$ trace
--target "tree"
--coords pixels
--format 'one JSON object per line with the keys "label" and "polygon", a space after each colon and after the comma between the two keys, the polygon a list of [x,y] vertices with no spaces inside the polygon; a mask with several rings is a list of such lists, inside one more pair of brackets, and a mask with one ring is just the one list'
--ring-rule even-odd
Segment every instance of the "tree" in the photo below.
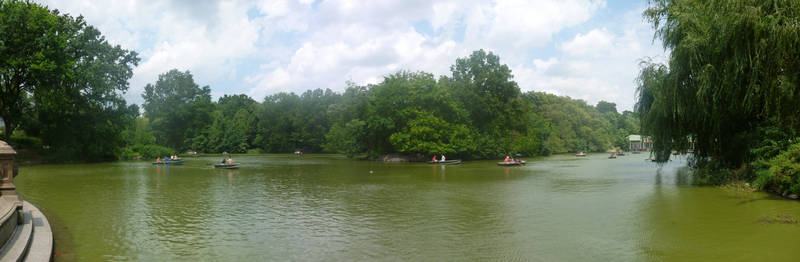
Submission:
{"label": "tree", "polygon": [[643,132],[654,137],[654,152],[658,161],[667,161],[672,149],[684,151],[690,148],[689,139],[694,139],[694,152],[699,164],[707,163],[719,168],[736,168],[758,157],[772,157],[750,154],[748,149],[760,143],[759,129],[778,123],[791,130],[800,129],[800,87],[800,55],[797,17],[800,17],[800,1],[762,1],[746,0],[716,1],[680,1],[654,0],[644,14],[656,30],[656,34],[670,54],[668,66],[644,61],[638,79],[636,111],[641,115]]}
{"label": "tree", "polygon": [[52,13],[46,8],[34,3],[17,1],[8,1],[2,0],[0,4],[0,47],[0,116],[5,124],[4,140],[8,140],[22,119],[30,110],[31,103],[29,98],[39,85],[36,77],[52,77],[57,74],[55,67],[39,65],[52,65],[57,63],[57,57],[50,55],[55,51],[47,46],[59,46],[64,44],[64,40],[56,35],[59,24],[57,13]]}
{"label": "tree", "polygon": [[530,92],[524,95],[530,103],[532,113],[541,115],[543,123],[538,126],[543,130],[538,132],[542,138],[543,152],[551,152],[604,151],[613,145],[614,128],[609,119],[615,119],[615,112],[600,113],[596,108],[581,100],[575,100],[568,97],[561,97],[551,94]]}
{"label": "tree", "polygon": [[403,114],[410,114],[408,123],[396,132],[389,136],[389,140],[397,152],[406,153],[422,153],[426,155],[437,154],[450,154],[468,152],[473,150],[473,141],[467,126],[463,124],[451,124],[438,117],[428,112],[423,112],[412,108]]}
{"label": "tree", "polygon": [[357,119],[353,119],[348,122],[343,124],[338,123],[334,125],[326,135],[326,142],[324,145],[327,151],[345,154],[347,157],[351,158],[364,151],[365,147],[365,143],[363,141],[366,123],[363,121]]}
{"label": "tree", "polygon": [[26,132],[40,135],[44,143],[62,159],[108,159],[114,157],[114,152],[125,142],[120,135],[122,130],[135,116],[136,107],[126,105],[120,94],[128,89],[127,81],[132,75],[132,69],[139,61],[136,53],[108,44],[98,30],[86,24],[82,17],[75,18],[52,11],[35,3],[16,1],[0,1],[0,64],[0,116],[5,120],[6,128],[4,136],[8,137],[24,116]]}
{"label": "tree", "polygon": [[257,102],[245,95],[242,94],[238,95],[225,95],[220,98],[212,115],[213,122],[202,135],[193,140],[195,149],[216,152],[221,152],[244,153],[248,149],[253,148],[253,142],[258,133],[256,113],[257,109]]}
{"label": "tree", "polygon": [[451,68],[452,77],[444,79],[463,108],[469,111],[470,125],[475,127],[473,135],[476,139],[478,152],[474,152],[480,157],[493,157],[505,155],[526,131],[526,126],[523,121],[518,120],[528,118],[520,100],[520,90],[512,75],[508,66],[500,63],[499,57],[490,52],[479,50],[474,52],[468,58],[459,58]]}
{"label": "tree", "polygon": [[[267,152],[291,152],[295,150],[301,150],[305,152],[319,152],[323,150],[325,142],[325,136],[333,126],[329,120],[328,111],[330,107],[338,104],[341,96],[330,90],[315,89],[306,91],[299,96],[293,93],[280,93],[266,97],[258,114],[259,125],[262,131],[254,139],[254,144],[261,144]],[[350,120],[341,119],[345,123]],[[346,105],[338,105],[342,108]],[[352,117],[349,113],[347,117]]]}
{"label": "tree", "polygon": [[616,104],[614,103],[609,102],[601,100],[598,103],[596,106],[597,110],[601,113],[605,113],[610,112],[617,113]]}
{"label": "tree", "polygon": [[342,153],[351,158],[366,150],[366,134],[365,130],[366,122],[361,119],[366,119],[366,112],[367,102],[369,98],[369,90],[367,86],[358,86],[351,82],[348,82],[345,91],[341,96],[337,103],[331,104],[326,111],[332,124],[331,128],[325,135],[325,141],[322,146],[325,151]]}
{"label": "tree", "polygon": [[143,95],[145,115],[151,121],[150,123],[158,144],[167,146],[177,150],[184,150],[193,144],[193,138],[203,135],[203,129],[211,123],[211,113],[215,107],[211,101],[209,86],[200,87],[194,82],[192,74],[188,71],[182,72],[174,69],[160,75],[156,84],[147,84]]}

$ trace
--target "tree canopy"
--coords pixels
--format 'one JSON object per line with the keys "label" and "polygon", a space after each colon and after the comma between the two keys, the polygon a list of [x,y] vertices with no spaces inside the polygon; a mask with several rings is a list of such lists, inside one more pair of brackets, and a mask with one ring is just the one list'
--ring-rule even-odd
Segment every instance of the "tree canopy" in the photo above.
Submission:
{"label": "tree canopy", "polygon": [[644,14],[656,30],[656,36],[670,53],[667,65],[644,61],[638,79],[638,99],[636,107],[642,118],[643,131],[654,137],[655,158],[661,162],[668,161],[671,149],[686,151],[692,146],[688,141],[694,141],[694,154],[700,163],[710,163],[718,167],[735,168],[762,155],[750,153],[749,149],[764,143],[763,130],[774,128],[787,131],[778,141],[787,141],[800,126],[800,93],[798,87],[800,73],[800,23],[800,2],[785,0],[765,1],[743,0],[710,1],[688,0],[678,1],[654,0]]}
{"label": "tree canopy", "polygon": [[44,144],[50,147],[59,158],[70,159],[112,159],[124,141],[120,134],[126,125],[130,124],[137,113],[138,107],[128,107],[120,94],[128,89],[128,82],[139,59],[136,52],[126,50],[109,44],[98,30],[87,24],[82,17],[72,17],[31,2],[2,0],[0,4],[0,86],[0,114],[6,125],[4,137],[8,139],[19,124],[24,124],[23,128],[27,134],[41,137]]}
{"label": "tree canopy", "polygon": [[146,84],[142,96],[145,101],[143,105],[145,116],[150,120],[157,143],[178,150],[188,149],[192,139],[201,135],[201,129],[211,123],[211,112],[213,108],[211,101],[210,86],[199,87],[195,82],[190,72],[182,72],[174,69],[160,75],[155,84]]}

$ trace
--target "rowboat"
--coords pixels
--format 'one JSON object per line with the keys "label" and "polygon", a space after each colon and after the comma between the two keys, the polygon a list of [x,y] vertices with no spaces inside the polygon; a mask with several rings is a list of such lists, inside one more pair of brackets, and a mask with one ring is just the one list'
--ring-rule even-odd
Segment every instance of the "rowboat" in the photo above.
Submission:
{"label": "rowboat", "polygon": [[433,164],[450,165],[459,164],[463,161],[459,160],[446,160],[444,161],[430,161],[426,162],[429,164]]}
{"label": "rowboat", "polygon": [[578,152],[576,155],[576,157],[584,157],[587,155],[583,152]]}
{"label": "rowboat", "polygon": [[151,164],[156,165],[183,165],[184,163],[184,161],[176,160],[171,160],[168,162],[154,162]]}
{"label": "rowboat", "polygon": [[525,165],[526,163],[526,161],[522,160],[524,161],[516,162],[497,162],[497,165],[500,166],[514,166]]}
{"label": "rowboat", "polygon": [[239,164],[215,164],[214,166],[215,168],[226,169],[237,169],[239,168]]}

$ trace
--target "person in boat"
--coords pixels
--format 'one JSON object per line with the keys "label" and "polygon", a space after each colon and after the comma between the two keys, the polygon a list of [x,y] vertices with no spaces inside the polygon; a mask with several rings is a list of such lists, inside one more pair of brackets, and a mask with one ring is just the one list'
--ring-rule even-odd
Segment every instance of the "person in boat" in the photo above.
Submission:
{"label": "person in boat", "polygon": [[161,158],[159,157],[157,157],[156,162],[156,163],[160,163],[161,162]]}
{"label": "person in boat", "polygon": [[436,156],[435,155],[433,156],[431,161],[433,162],[437,162]]}
{"label": "person in boat", "polygon": [[508,163],[510,159],[509,156],[506,156],[504,160],[504,162]]}
{"label": "person in boat", "polygon": [[167,163],[168,165],[169,161],[169,157],[165,157],[164,159],[166,164]]}
{"label": "person in boat", "polygon": [[441,159],[440,162],[445,162],[446,160],[446,159],[444,155],[441,155]]}
{"label": "person in boat", "polygon": [[233,161],[231,157],[229,155],[227,162],[227,164],[232,165],[233,163]]}
{"label": "person in boat", "polygon": [[226,163],[226,159],[224,158],[223,158],[220,163],[221,164],[225,164]]}

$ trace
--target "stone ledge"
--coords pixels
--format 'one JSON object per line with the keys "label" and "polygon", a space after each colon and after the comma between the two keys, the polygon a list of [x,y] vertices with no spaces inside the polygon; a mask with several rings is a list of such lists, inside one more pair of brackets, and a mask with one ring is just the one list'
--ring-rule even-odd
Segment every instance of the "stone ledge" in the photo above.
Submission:
{"label": "stone ledge", "polygon": [[6,242],[12,237],[21,221],[21,217],[19,212],[21,209],[21,205],[18,205],[19,202],[14,198],[7,196],[0,196],[0,247],[5,245]]}
{"label": "stone ledge", "polygon": [[36,262],[43,262],[50,261],[52,257],[53,245],[53,234],[49,222],[42,212],[32,204],[24,200],[23,207],[23,212],[27,213],[30,215],[34,229],[29,249],[25,261]]}
{"label": "stone ledge", "polygon": [[12,235],[0,250],[0,262],[22,261],[28,249],[33,232],[33,226],[30,214],[27,212],[21,212],[22,223],[16,227],[16,229]]}
{"label": "stone ledge", "polygon": [[15,227],[13,233],[5,244],[0,249],[0,262],[13,261],[20,261],[43,262],[51,261],[53,248],[53,234],[49,222],[42,212],[32,204],[23,200],[22,210],[18,213],[21,220],[21,223]]}

